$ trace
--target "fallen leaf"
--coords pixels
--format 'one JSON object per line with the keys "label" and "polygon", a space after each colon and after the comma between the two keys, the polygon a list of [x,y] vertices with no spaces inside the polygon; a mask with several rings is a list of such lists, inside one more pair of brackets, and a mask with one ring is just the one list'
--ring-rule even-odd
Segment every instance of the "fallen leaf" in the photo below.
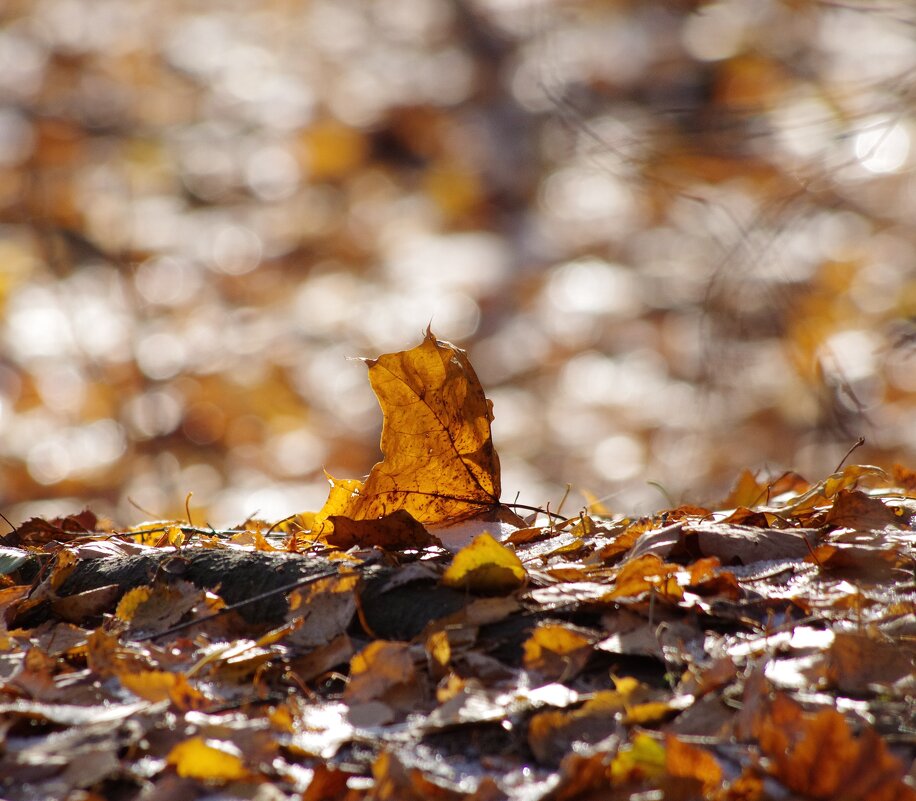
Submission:
{"label": "fallen leaf", "polygon": [[893,479],[893,484],[897,487],[904,490],[907,496],[911,498],[916,497],[916,470],[912,470],[900,464],[895,464],[892,471]]}
{"label": "fallen leaf", "polygon": [[80,536],[93,532],[97,526],[98,520],[95,514],[87,509],[77,514],[53,519],[49,521],[41,518],[31,518],[23,523],[13,531],[4,536],[4,544],[12,546],[27,547],[39,547],[51,542],[68,542]]}
{"label": "fallen leaf", "polygon": [[717,557],[707,557],[696,561],[690,567],[690,578],[687,588],[702,596],[717,596],[737,600],[741,595],[741,590],[736,577],[732,572],[722,569],[720,561]]}
{"label": "fallen leaf", "polygon": [[637,733],[632,739],[631,743],[621,747],[611,764],[611,775],[615,782],[642,782],[648,780],[656,780],[663,775],[666,763],[666,755],[664,746],[646,733]]}
{"label": "fallen leaf", "polygon": [[327,504],[315,520],[318,524],[335,514],[355,520],[375,520],[403,509],[422,524],[439,524],[485,513],[497,509],[501,490],[499,461],[491,439],[492,404],[487,399],[465,352],[450,343],[438,341],[429,329],[422,343],[411,350],[383,355],[376,359],[368,359],[369,379],[384,414],[381,442],[383,460],[374,466],[364,484],[350,484],[345,498],[335,483]]}
{"label": "fallen leaf", "polygon": [[119,619],[129,623],[133,632],[141,631],[150,634],[162,632],[179,621],[187,613],[203,601],[205,593],[189,581],[177,580],[172,582],[158,581],[153,585],[137,587],[125,593],[118,605],[115,614]]}
{"label": "fallen leaf", "polygon": [[877,498],[872,497],[861,491],[843,489],[838,492],[832,506],[826,515],[825,524],[833,528],[846,528],[863,531],[881,529],[889,525],[906,526],[907,520],[896,515],[894,510]]}
{"label": "fallen leaf", "polygon": [[121,593],[121,587],[117,585],[106,585],[94,589],[55,599],[51,603],[52,608],[56,615],[62,619],[72,623],[79,623],[102,614],[114,605]]}
{"label": "fallen leaf", "polygon": [[448,666],[451,659],[451,647],[447,631],[434,631],[426,639],[425,645],[428,659],[433,677],[437,679],[445,675]]}
{"label": "fallen leaf", "polygon": [[415,520],[407,510],[400,509],[392,513],[376,519],[354,520],[342,515],[332,515],[328,517],[333,526],[333,531],[325,538],[328,544],[344,549],[355,546],[366,547],[377,547],[387,550],[421,549],[435,543],[434,539],[422,524]]}
{"label": "fallen leaf", "polygon": [[345,798],[347,794],[347,781],[352,774],[342,770],[320,763],[315,766],[313,775],[308,787],[302,795],[302,801],[332,801]]}
{"label": "fallen leaf", "polygon": [[678,565],[664,563],[661,558],[653,554],[646,554],[624,563],[617,575],[613,589],[606,595],[608,599],[635,597],[651,592],[663,598],[676,601],[683,597],[683,592],[677,581],[675,574],[682,569]]}
{"label": "fallen leaf", "polygon": [[161,671],[130,672],[123,671],[117,674],[123,686],[138,697],[151,702],[170,700],[179,710],[202,709],[206,704],[206,700],[202,694],[190,684],[184,674]]}
{"label": "fallen leaf", "polygon": [[527,742],[538,761],[543,764],[552,765],[560,763],[564,756],[572,751],[582,750],[581,745],[595,745],[615,734],[623,735],[623,728],[614,710],[599,706],[586,704],[580,709],[569,712],[558,710],[553,710],[537,713],[529,721],[527,733]]}
{"label": "fallen leaf", "polygon": [[345,632],[356,611],[356,599],[355,590],[359,581],[358,573],[347,573],[320,580],[290,593],[288,620],[302,620],[302,625],[286,637],[287,642],[303,648],[321,647],[331,642]]}
{"label": "fallen leaf", "polygon": [[904,678],[913,676],[916,659],[916,645],[906,641],[898,642],[883,638],[867,629],[861,632],[836,632],[827,655],[827,679],[846,695],[865,696],[876,685],[888,686]]}
{"label": "fallen leaf", "polygon": [[527,576],[525,569],[515,552],[498,542],[487,532],[475,538],[470,544],[457,553],[442,577],[442,583],[448,587],[488,595],[506,594],[523,585]]}
{"label": "fallen leaf", "polygon": [[379,754],[372,766],[372,773],[374,781],[372,796],[376,801],[460,801],[467,798],[467,794],[445,788],[430,781],[419,768],[406,766],[394,752],[386,750]]}
{"label": "fallen leaf", "polygon": [[708,794],[719,787],[723,778],[722,768],[714,756],[708,751],[681,740],[671,735],[666,735],[665,743],[666,768],[668,775],[681,781],[688,780],[693,780],[704,794]]}
{"label": "fallen leaf", "polygon": [[415,680],[416,670],[407,643],[377,640],[352,657],[350,664],[350,679],[344,694],[345,700],[352,705],[377,700],[388,700],[392,693],[412,685]]}
{"label": "fallen leaf", "polygon": [[720,508],[731,509],[739,507],[753,507],[766,500],[767,492],[766,485],[759,483],[753,473],[745,467],[726,499],[720,504]]}
{"label": "fallen leaf", "polygon": [[591,642],[587,637],[564,626],[556,624],[538,626],[523,645],[523,663],[526,669],[536,672],[549,681],[566,681],[581,672],[588,660],[591,653]]}
{"label": "fallen leaf", "polygon": [[855,737],[842,713],[828,707],[810,714],[784,693],[777,693],[758,718],[755,729],[762,753],[768,758],[770,774],[792,791],[814,799],[843,799],[847,801],[899,801],[916,798],[916,794],[903,781],[905,769],[902,763],[889,752],[885,744],[873,728],[865,726],[859,736]]}
{"label": "fallen leaf", "polygon": [[179,776],[213,782],[225,782],[248,778],[249,774],[238,749],[229,742],[193,737],[174,746],[166,757],[167,764],[174,766]]}

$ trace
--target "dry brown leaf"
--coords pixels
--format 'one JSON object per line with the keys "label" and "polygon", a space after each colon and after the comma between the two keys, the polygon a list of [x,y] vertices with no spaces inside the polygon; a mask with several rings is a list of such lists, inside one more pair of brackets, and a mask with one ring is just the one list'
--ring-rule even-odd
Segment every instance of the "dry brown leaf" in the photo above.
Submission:
{"label": "dry brown leaf", "polygon": [[778,693],[757,720],[755,731],[762,752],[769,760],[771,774],[792,791],[814,799],[843,799],[847,801],[909,801],[916,798],[916,793],[903,782],[905,768],[889,751],[879,735],[870,727],[865,727],[859,736],[854,735],[843,715],[834,709],[826,708],[814,713],[806,713],[800,705],[783,693]]}
{"label": "dry brown leaf", "polygon": [[827,679],[844,694],[864,697],[872,689],[872,685],[890,685],[902,679],[913,676],[916,663],[916,645],[905,640],[901,642],[882,638],[875,633],[867,630],[861,632],[836,632],[828,653]]}
{"label": "dry brown leaf", "polygon": [[861,491],[843,489],[838,492],[831,508],[827,513],[825,520],[826,525],[835,528],[846,528],[863,531],[881,529],[889,525],[905,525],[907,521],[896,514],[894,510],[878,499],[872,497]]}
{"label": "dry brown leaf", "polygon": [[903,490],[908,497],[912,498],[916,497],[916,471],[908,468],[901,464],[895,464],[892,469],[893,485]]}
{"label": "dry brown leaf", "polygon": [[112,584],[52,600],[51,605],[53,611],[60,619],[73,623],[80,623],[97,616],[110,609],[117,601],[122,591],[120,586]]}
{"label": "dry brown leaf", "polygon": [[671,735],[666,735],[665,742],[666,768],[668,775],[679,780],[693,780],[705,794],[717,789],[722,782],[723,774],[722,769],[715,757],[708,751],[681,740]]}
{"label": "dry brown leaf", "polygon": [[137,587],[125,594],[117,606],[116,615],[119,619],[129,623],[132,630],[158,634],[178,622],[183,616],[203,601],[205,593],[189,581],[177,580],[169,583],[158,581],[152,585]]}
{"label": "dry brown leaf", "polygon": [[486,513],[498,507],[501,488],[499,461],[491,439],[492,404],[486,397],[465,352],[450,343],[438,341],[429,329],[422,344],[408,351],[387,354],[366,361],[369,367],[369,378],[384,414],[381,444],[384,459],[373,467],[364,484],[335,482],[330,498],[315,520],[318,524],[335,514],[355,520],[377,520],[402,509],[422,524],[440,524]]}
{"label": "dry brown leaf", "polygon": [[350,665],[350,681],[345,692],[345,699],[352,704],[362,703],[387,697],[393,689],[409,685],[414,681],[416,673],[415,667],[407,643],[377,640],[352,657]]}
{"label": "dry brown leaf", "polygon": [[355,546],[366,547],[377,547],[387,550],[421,549],[434,544],[435,540],[424,527],[405,509],[400,509],[390,514],[377,519],[361,520],[354,520],[342,515],[332,515],[328,517],[334,528],[326,538],[328,544],[344,549]]}
{"label": "dry brown leaf", "polygon": [[322,763],[317,763],[314,769],[313,775],[308,787],[302,795],[302,801],[335,801],[349,797],[347,783],[352,774],[340,769],[334,768]]}
{"label": "dry brown leaf", "polygon": [[687,587],[693,592],[702,596],[717,596],[737,600],[741,595],[741,589],[733,572],[722,569],[720,560],[716,557],[707,557],[698,560],[689,566],[690,578]]}
{"label": "dry brown leaf", "polygon": [[97,516],[87,509],[77,514],[53,519],[49,521],[41,518],[32,518],[24,522],[12,532],[4,536],[4,543],[9,546],[28,547],[39,547],[51,542],[68,542],[94,531],[98,522]]}
{"label": "dry brown leaf", "polygon": [[765,484],[759,483],[753,473],[745,467],[729,494],[719,506],[725,509],[730,509],[740,507],[753,507],[766,500],[767,488]]}

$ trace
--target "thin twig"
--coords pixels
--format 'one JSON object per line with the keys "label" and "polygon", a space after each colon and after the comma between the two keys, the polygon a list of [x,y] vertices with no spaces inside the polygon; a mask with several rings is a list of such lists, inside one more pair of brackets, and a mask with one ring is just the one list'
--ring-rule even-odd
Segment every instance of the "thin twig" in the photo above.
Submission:
{"label": "thin twig", "polygon": [[284,594],[324,578],[329,578],[339,574],[336,569],[331,571],[325,571],[299,580],[293,583],[276,588],[259,594],[227,606],[211,614],[175,625],[161,632],[133,639],[134,642],[143,642],[155,640],[186,629],[198,624],[207,622],[253,603],[268,599],[279,594]]}

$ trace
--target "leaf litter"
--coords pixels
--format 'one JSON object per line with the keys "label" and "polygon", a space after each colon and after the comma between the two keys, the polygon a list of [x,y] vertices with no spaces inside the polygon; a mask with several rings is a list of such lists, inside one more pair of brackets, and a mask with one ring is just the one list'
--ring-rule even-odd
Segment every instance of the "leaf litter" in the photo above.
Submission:
{"label": "leaf litter", "polygon": [[745,471],[721,505],[683,506],[638,519],[584,510],[568,519],[536,513],[524,520],[500,502],[500,465],[489,430],[493,412],[465,352],[427,333],[419,347],[365,361],[384,416],[381,460],[364,481],[332,479],[325,508],[270,525],[251,520],[233,531],[213,531],[170,520],[121,531],[87,511],[62,520],[29,520],[4,538],[0,563],[0,792],[7,799],[196,797],[219,789],[235,797],[330,799],[533,799],[645,798],[902,800],[916,798],[912,763],[916,749],[916,602],[913,471],[851,465],[813,485],[793,473],[770,481]]}

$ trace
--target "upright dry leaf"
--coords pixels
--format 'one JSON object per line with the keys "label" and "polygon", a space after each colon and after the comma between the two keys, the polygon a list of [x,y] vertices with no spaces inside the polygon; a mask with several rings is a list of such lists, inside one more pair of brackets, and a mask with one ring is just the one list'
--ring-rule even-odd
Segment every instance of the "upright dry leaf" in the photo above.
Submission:
{"label": "upright dry leaf", "polygon": [[492,404],[488,401],[465,352],[449,343],[440,341],[428,330],[422,344],[408,351],[386,354],[368,361],[369,379],[384,414],[381,444],[384,459],[374,466],[363,486],[353,486],[346,499],[338,492],[331,499],[334,508],[318,514],[319,522],[333,514],[357,520],[378,519],[403,509],[421,524],[434,524],[466,518],[497,508],[501,491],[499,461],[491,439]]}

